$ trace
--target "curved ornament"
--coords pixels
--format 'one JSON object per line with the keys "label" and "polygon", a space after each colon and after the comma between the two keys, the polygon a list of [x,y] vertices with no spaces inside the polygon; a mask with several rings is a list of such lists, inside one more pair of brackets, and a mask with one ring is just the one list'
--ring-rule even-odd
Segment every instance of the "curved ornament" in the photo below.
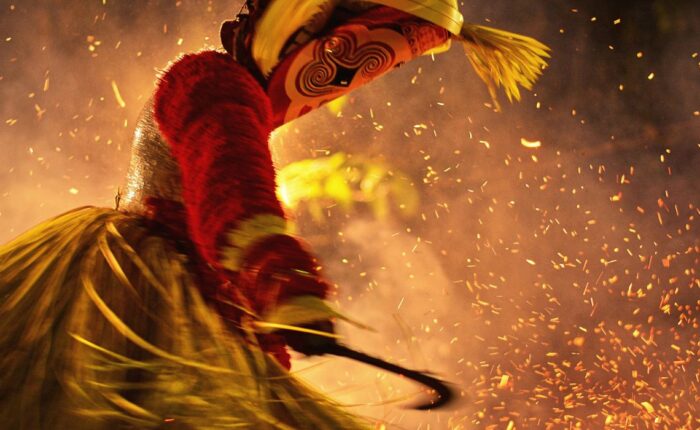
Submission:
{"label": "curved ornament", "polygon": [[384,28],[370,29],[361,25],[348,25],[330,35],[309,44],[300,51],[291,65],[285,84],[285,91],[290,103],[283,122],[287,122],[306,113],[367,83],[389,71],[396,66],[413,58],[411,46],[401,33]]}

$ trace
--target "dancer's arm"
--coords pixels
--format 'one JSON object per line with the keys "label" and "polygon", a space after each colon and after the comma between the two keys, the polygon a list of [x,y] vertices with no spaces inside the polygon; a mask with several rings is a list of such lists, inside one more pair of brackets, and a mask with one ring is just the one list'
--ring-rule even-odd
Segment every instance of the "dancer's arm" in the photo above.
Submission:
{"label": "dancer's arm", "polygon": [[[213,52],[186,55],[172,65],[161,78],[155,97],[155,115],[158,125],[181,169],[184,201],[187,212],[189,234],[206,261],[218,270],[237,273],[254,264],[258,270],[279,270],[284,277],[287,272],[316,274],[314,259],[297,240],[287,235],[283,208],[276,196],[275,173],[268,146],[268,140],[272,126],[269,100],[256,80],[243,68],[225,54]],[[293,282],[294,278],[272,297],[269,291],[243,292],[258,311],[274,302],[296,295],[309,294],[324,298],[328,288],[324,282]]]}

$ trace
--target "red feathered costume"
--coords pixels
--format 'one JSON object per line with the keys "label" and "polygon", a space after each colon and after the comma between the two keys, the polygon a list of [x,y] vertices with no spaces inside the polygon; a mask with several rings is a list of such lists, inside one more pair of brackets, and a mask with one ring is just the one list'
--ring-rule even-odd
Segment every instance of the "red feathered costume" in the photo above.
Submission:
{"label": "red feathered costume", "polygon": [[[221,274],[221,286],[213,292],[217,295],[227,294],[222,288],[241,288],[255,310],[261,311],[280,298],[265,298],[256,291],[261,285],[241,285],[238,274],[225,269],[221,263],[220,250],[226,246],[225,233],[236,229],[238,223],[264,213],[283,218],[284,213],[275,193],[275,174],[267,142],[273,128],[270,102],[260,85],[247,70],[234,61],[229,55],[216,52],[203,52],[185,56],[174,64],[162,78],[156,93],[154,108],[155,118],[180,168],[182,179],[182,196],[186,211],[188,231],[201,256]],[[262,254],[278,254],[280,260],[287,260],[289,267],[314,272],[313,259],[296,241],[284,236],[273,236],[256,245],[256,249],[249,250],[248,261],[267,257]],[[288,283],[281,292],[284,296],[306,293],[325,297],[327,289],[323,282],[301,283],[297,281]],[[281,342],[273,342],[273,352],[282,364],[289,368],[289,357]]]}

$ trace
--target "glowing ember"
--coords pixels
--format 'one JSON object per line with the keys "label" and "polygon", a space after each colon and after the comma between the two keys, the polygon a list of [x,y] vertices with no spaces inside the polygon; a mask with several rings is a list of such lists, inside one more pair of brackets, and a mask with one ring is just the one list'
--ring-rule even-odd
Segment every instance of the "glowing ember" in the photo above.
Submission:
{"label": "glowing ember", "polygon": [[541,141],[530,141],[524,138],[521,138],[520,141],[522,146],[523,146],[527,148],[538,148],[542,146]]}
{"label": "glowing ember", "polygon": [[116,99],[118,103],[121,108],[125,108],[126,104],[122,97],[116,82],[114,81],[115,80],[111,81],[111,86]]}

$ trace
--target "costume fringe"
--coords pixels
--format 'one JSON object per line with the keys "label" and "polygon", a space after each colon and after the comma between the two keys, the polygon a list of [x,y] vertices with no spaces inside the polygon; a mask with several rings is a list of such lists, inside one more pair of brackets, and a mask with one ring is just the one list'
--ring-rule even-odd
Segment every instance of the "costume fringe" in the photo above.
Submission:
{"label": "costume fringe", "polygon": [[355,429],[364,427],[341,407],[301,384],[256,345],[251,324],[243,323],[243,328],[232,331],[200,295],[186,256],[168,239],[154,233],[142,218],[107,209],[81,208],[43,223],[0,248],[0,384],[0,421],[5,429],[88,429],[145,428],[209,429],[226,428],[272,429]]}
{"label": "costume fringe", "polygon": [[187,215],[188,235],[206,261],[217,269],[222,269],[220,250],[226,245],[226,234],[241,221],[262,214],[268,214],[284,218],[284,212],[275,194],[275,172],[270,153],[268,139],[273,127],[270,101],[260,85],[248,71],[226,54],[212,51],[186,55],[174,63],[161,78],[154,99],[154,117],[181,171],[182,195]]}
{"label": "costume fringe", "polygon": [[521,99],[520,87],[530,90],[546,66],[550,50],[547,46],[532,38],[498,29],[472,24],[464,24],[460,36],[465,52],[476,72],[486,85],[496,108],[500,111],[500,105],[497,98],[497,89],[502,86],[509,101]]}

